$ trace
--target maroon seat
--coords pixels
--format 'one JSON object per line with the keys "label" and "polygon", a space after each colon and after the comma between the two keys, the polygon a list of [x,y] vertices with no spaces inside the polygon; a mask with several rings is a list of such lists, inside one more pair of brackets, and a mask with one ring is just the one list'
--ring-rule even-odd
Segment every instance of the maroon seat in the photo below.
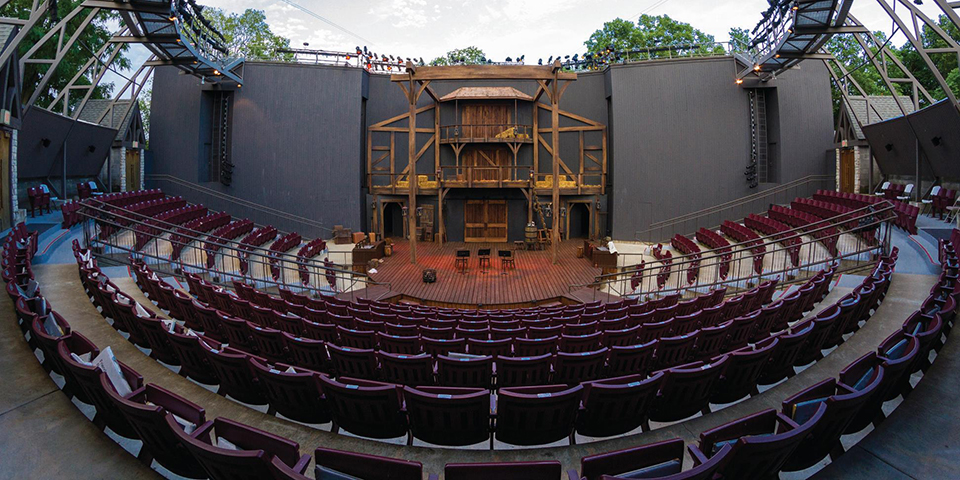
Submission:
{"label": "maroon seat", "polygon": [[429,354],[395,354],[382,351],[378,353],[381,376],[384,381],[413,386],[427,386],[435,384],[434,373],[434,360]]}
{"label": "maroon seat", "polygon": [[315,371],[329,373],[331,369],[331,363],[329,358],[323,341],[302,337],[296,337],[284,331],[282,334],[291,359],[294,365]]}
{"label": "maroon seat", "polygon": [[729,358],[726,368],[715,386],[715,390],[711,398],[711,403],[718,404],[730,403],[741,399],[749,395],[757,394],[757,382],[778,342],[778,338],[774,337],[752,346],[747,346],[729,353]]}
{"label": "maroon seat", "polygon": [[323,474],[328,472],[342,474],[364,479],[379,480],[387,478],[391,480],[423,480],[422,463],[351,452],[347,452],[324,448],[317,448],[315,452],[315,460],[316,478],[323,478]]}
{"label": "maroon seat", "polygon": [[219,378],[212,367],[206,349],[220,349],[220,344],[209,339],[201,339],[194,335],[188,335],[182,332],[170,332],[165,332],[172,349],[177,356],[181,367],[178,373],[183,376],[205,385],[219,385]]}
{"label": "maroon seat", "polygon": [[579,385],[572,387],[564,385],[549,385],[545,386],[516,387],[501,388],[498,394],[495,439],[513,445],[542,445],[569,438],[571,444],[575,443],[574,432],[574,424],[583,388]]}
{"label": "maroon seat", "polygon": [[813,466],[825,457],[841,451],[840,437],[862,408],[877,391],[882,382],[883,372],[882,368],[877,368],[853,390],[831,378],[810,387],[784,400],[782,412],[800,426],[813,420],[821,405],[826,405],[826,410],[810,431],[796,451],[783,466],[783,471],[799,471]]}
{"label": "maroon seat", "polygon": [[381,351],[390,353],[399,354],[414,355],[421,352],[420,339],[415,328],[413,334],[409,336],[402,336],[395,334],[390,334],[378,332],[376,335],[377,342]]}
{"label": "maroon seat", "polygon": [[882,342],[878,349],[878,356],[885,361],[884,368],[893,378],[899,376],[899,380],[888,386],[886,390],[881,389],[878,395],[883,401],[888,401],[909,390],[909,376],[907,372],[919,354],[920,344],[916,337],[908,335],[901,330],[893,333]]}
{"label": "maroon seat", "polygon": [[702,462],[712,458],[726,448],[731,449],[723,465],[717,472],[725,478],[764,479],[770,480],[777,479],[782,466],[798,447],[803,439],[820,420],[827,408],[822,405],[808,422],[799,426],[789,418],[773,409],[768,409],[727,423],[701,433],[699,446],[691,448],[691,454]]}
{"label": "maroon seat", "polygon": [[693,360],[703,361],[714,357],[722,353],[728,337],[728,334],[733,324],[732,320],[718,325],[704,328],[700,330],[699,334],[696,338],[696,342],[691,353]]}
{"label": "maroon seat", "polygon": [[606,369],[606,375],[610,377],[614,377],[632,374],[646,375],[653,367],[653,356],[657,346],[657,342],[653,341],[645,344],[637,344],[625,346],[616,346],[610,347]]}
{"label": "maroon seat", "polygon": [[253,405],[266,405],[268,402],[250,363],[250,355],[228,347],[224,349],[205,349],[205,353],[214,372],[219,380],[219,387],[217,394],[225,396],[229,396],[241,402]]}
{"label": "maroon seat", "polygon": [[487,356],[457,356],[437,355],[437,383],[442,386],[462,387],[491,388],[493,372],[493,357]]}
{"label": "maroon seat", "polygon": [[424,352],[432,356],[436,357],[440,355],[447,355],[454,352],[463,353],[466,351],[466,340],[461,338],[455,339],[442,339],[423,336],[421,339],[421,346]]}
{"label": "maroon seat", "polygon": [[[207,478],[207,474],[198,462],[185,448],[173,429],[181,430],[186,435],[196,438],[207,435],[214,423],[205,421],[205,413],[203,408],[173,393],[153,384],[148,384],[126,397],[121,397],[103,375],[100,381],[116,409],[124,416],[143,442],[143,450],[138,457],[147,464],[151,460],[155,460],[166,469],[182,477],[198,479]],[[190,433],[185,432],[186,428],[192,429]]]}
{"label": "maroon seat", "polygon": [[329,343],[327,346],[333,368],[334,374],[338,377],[345,377],[371,379],[375,379],[379,378],[379,374],[376,355],[373,349],[362,349],[347,347],[340,347]]}
{"label": "maroon seat", "polygon": [[554,370],[553,383],[573,385],[599,378],[603,372],[606,357],[609,350],[606,348],[602,348],[592,352],[569,353],[561,351],[557,353],[554,365]]}
{"label": "maroon seat", "polygon": [[559,340],[559,336],[552,336],[540,338],[516,338],[514,342],[514,351],[516,356],[525,357],[531,357],[546,354],[553,354],[557,351]]}
{"label": "maroon seat", "polygon": [[619,478],[639,478],[681,480],[710,480],[731,450],[728,445],[706,462],[701,463],[701,459],[693,457],[694,466],[691,470],[683,471],[684,441],[678,438],[656,443],[588,456],[581,459],[581,468],[580,477],[584,480],[615,480]]}
{"label": "maroon seat", "polygon": [[341,346],[359,349],[365,349],[372,350],[376,348],[377,343],[376,332],[372,330],[355,330],[338,326],[337,329]]}
{"label": "maroon seat", "polygon": [[592,437],[604,437],[624,434],[642,426],[648,430],[647,414],[660,386],[663,374],[657,373],[648,378],[641,374],[606,379],[584,383],[582,407],[576,421],[576,431],[581,435]]}
{"label": "maroon seat", "polygon": [[318,378],[321,374],[302,368],[296,368],[282,364],[271,365],[255,358],[251,358],[250,363],[266,398],[270,405],[269,413],[278,413],[289,419],[308,424],[322,424],[330,421],[330,415],[321,391]]}
{"label": "maroon seat", "polygon": [[[276,470],[272,462],[280,461],[296,472],[301,474],[309,467],[310,455],[300,456],[297,443],[261,430],[219,417],[213,421],[213,438],[209,434],[210,430],[196,438],[187,434],[181,429],[173,430],[183,445],[200,464],[212,480],[254,480],[274,477]],[[221,438],[237,448],[226,448],[219,446]]]}
{"label": "maroon seat", "polygon": [[450,446],[459,446],[472,445],[490,440],[491,429],[490,412],[490,393],[487,389],[481,388],[427,387],[404,387],[404,398],[412,436],[418,439],[432,444]]}
{"label": "maroon seat", "polygon": [[698,362],[676,367],[666,370],[656,399],[650,411],[649,418],[654,421],[665,422],[681,420],[694,415],[699,412],[709,412],[709,400],[715,386],[728,362],[729,356],[724,356],[707,364]]}
{"label": "maroon seat", "polygon": [[467,338],[467,352],[472,355],[491,356],[495,358],[501,356],[508,356],[512,354],[513,338],[508,338],[497,340],[480,340],[472,338]]}
{"label": "maroon seat", "polygon": [[334,423],[335,434],[341,428],[356,435],[380,439],[408,436],[408,425],[407,418],[402,408],[401,389],[397,385],[347,377],[334,380],[324,376],[319,377]]}
{"label": "maroon seat", "polygon": [[547,384],[550,379],[551,368],[553,361],[553,355],[547,353],[542,355],[517,357],[500,356],[496,360],[496,383],[499,388],[506,387]]}
{"label": "maroon seat", "polygon": [[488,479],[509,480],[557,480],[561,475],[561,464],[557,461],[537,461],[535,462],[508,462],[463,464],[451,463],[445,465],[443,477],[447,480],[484,480]]}
{"label": "maroon seat", "polygon": [[699,330],[690,334],[671,337],[660,338],[657,342],[657,347],[654,357],[654,362],[653,369],[662,369],[686,363],[690,360],[695,345],[699,336]]}
{"label": "maroon seat", "polygon": [[273,362],[288,363],[292,363],[292,359],[282,332],[273,328],[260,326],[251,322],[246,323],[248,329],[249,335],[253,340],[259,355]]}

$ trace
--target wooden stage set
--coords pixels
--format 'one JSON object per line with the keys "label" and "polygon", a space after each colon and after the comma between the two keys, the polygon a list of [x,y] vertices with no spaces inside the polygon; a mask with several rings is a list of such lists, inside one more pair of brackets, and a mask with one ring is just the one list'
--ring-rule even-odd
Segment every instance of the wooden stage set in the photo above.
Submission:
{"label": "wooden stage set", "polygon": [[[438,243],[418,243],[417,248],[417,264],[410,263],[409,244],[404,241],[394,243],[392,256],[385,259],[371,278],[386,285],[353,292],[355,295],[387,301],[411,301],[438,306],[465,307],[481,305],[492,308],[500,307],[507,308],[532,306],[557,302],[574,303],[593,300],[593,291],[569,292],[570,285],[591,283],[602,271],[585,258],[577,258],[576,251],[582,240],[569,240],[561,243],[558,250],[558,264],[552,264],[551,250],[533,251],[513,251],[516,269],[501,270],[501,261],[497,254],[498,250],[513,250],[515,245],[506,243],[470,243],[448,242],[441,247]],[[455,267],[456,251],[464,249],[471,251],[466,273],[459,273]],[[491,249],[490,266],[484,274],[480,269],[477,251],[485,248]],[[436,269],[437,281],[431,284],[422,282],[422,271],[428,268]],[[607,300],[607,296],[598,293],[597,300]]]}

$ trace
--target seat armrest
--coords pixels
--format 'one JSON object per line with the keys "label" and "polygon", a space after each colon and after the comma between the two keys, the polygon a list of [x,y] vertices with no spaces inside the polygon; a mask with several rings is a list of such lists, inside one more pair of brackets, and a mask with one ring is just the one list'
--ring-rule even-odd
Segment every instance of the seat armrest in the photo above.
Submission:
{"label": "seat armrest", "polygon": [[707,462],[710,459],[695,445],[688,445],[688,451],[690,456],[693,460],[693,464],[695,467]]}
{"label": "seat armrest", "polygon": [[784,411],[794,404],[819,398],[825,398],[836,394],[836,378],[830,378],[812,386],[786,399],[782,403],[782,407]]}
{"label": "seat armrest", "polygon": [[773,409],[768,409],[758,413],[736,420],[701,433],[700,438],[699,448],[706,452],[713,451],[713,445],[721,441],[735,440],[743,436],[765,434],[771,434],[775,432],[776,427],[777,411]]}
{"label": "seat armrest", "polygon": [[794,429],[799,427],[799,425],[789,417],[780,412],[777,412],[777,424],[784,428],[778,431],[778,433],[785,431]]}
{"label": "seat armrest", "polygon": [[[195,439],[203,441],[208,444],[211,444],[210,433],[214,425],[214,421],[206,421],[195,430],[190,436]],[[168,418],[168,423],[172,421],[175,426],[177,422],[170,417],[166,417]]]}
{"label": "seat armrest", "polygon": [[147,384],[145,388],[146,394],[146,399],[157,405],[162,407],[171,413],[191,422],[199,425],[205,422],[205,410],[199,406],[182,397],[153,384]]}
{"label": "seat armrest", "polygon": [[310,454],[303,454],[300,458],[296,464],[292,467],[297,473],[304,474],[312,458]]}
{"label": "seat armrest", "polygon": [[582,480],[582,478],[577,471],[573,469],[568,469],[567,474],[568,480]]}
{"label": "seat armrest", "polygon": [[143,387],[143,377],[138,373],[134,370],[118,360],[117,362],[124,377],[130,386],[131,390],[136,391]]}

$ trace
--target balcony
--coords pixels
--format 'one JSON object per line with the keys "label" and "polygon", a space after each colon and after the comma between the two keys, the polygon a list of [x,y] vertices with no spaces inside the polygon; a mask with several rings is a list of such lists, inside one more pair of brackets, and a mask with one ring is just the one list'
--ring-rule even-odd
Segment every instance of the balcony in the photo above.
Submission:
{"label": "balcony", "polygon": [[533,144],[533,130],[532,125],[516,124],[456,124],[440,126],[440,144],[488,143],[504,143],[515,144],[524,143]]}

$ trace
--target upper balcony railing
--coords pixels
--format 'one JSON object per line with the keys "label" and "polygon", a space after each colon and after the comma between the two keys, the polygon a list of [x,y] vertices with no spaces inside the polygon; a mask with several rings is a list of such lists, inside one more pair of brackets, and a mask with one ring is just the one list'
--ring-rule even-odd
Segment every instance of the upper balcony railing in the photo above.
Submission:
{"label": "upper balcony railing", "polygon": [[511,124],[464,124],[440,125],[440,135],[441,143],[533,143],[533,130],[532,125],[518,124]]}
{"label": "upper balcony railing", "polygon": [[597,295],[607,294],[625,297],[643,297],[676,293],[697,295],[715,288],[727,287],[730,294],[754,286],[766,279],[780,278],[781,284],[802,282],[830,264],[836,265],[839,272],[855,271],[871,264],[876,255],[889,253],[892,222],[896,217],[894,204],[885,201],[783,232],[696,253],[646,261],[646,253],[619,253],[620,257],[634,258],[617,272],[598,276],[593,283],[569,286],[571,291],[587,288],[593,289]]}

